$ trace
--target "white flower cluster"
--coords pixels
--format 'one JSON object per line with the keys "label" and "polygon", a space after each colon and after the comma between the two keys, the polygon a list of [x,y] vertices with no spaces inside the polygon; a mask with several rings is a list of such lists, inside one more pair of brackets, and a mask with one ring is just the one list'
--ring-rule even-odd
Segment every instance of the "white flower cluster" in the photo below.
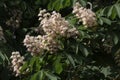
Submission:
{"label": "white flower cluster", "polygon": [[12,59],[11,63],[12,63],[13,72],[15,72],[15,76],[19,76],[20,75],[20,71],[21,67],[24,63],[24,57],[20,55],[20,54],[17,50],[16,52],[12,52],[12,56],[10,58]]}
{"label": "white flower cluster", "polygon": [[53,53],[57,51],[61,48],[60,43],[57,41],[58,37],[66,37],[68,38],[73,37],[77,37],[77,36],[79,33],[76,28],[70,28],[69,25],[68,21],[67,21],[63,18],[62,18],[60,14],[55,12],[55,11],[51,14],[47,12],[46,12],[45,8],[43,11],[42,9],[38,15],[41,22],[40,21],[40,25],[43,30],[45,34],[46,35],[38,35],[37,37],[26,35],[26,36],[23,42],[25,46],[26,46],[28,51],[30,51],[32,55],[37,55],[42,54],[45,50],[51,52],[49,53]]}
{"label": "white flower cluster", "polygon": [[[53,13],[51,14],[47,12],[45,11],[47,10],[41,10],[39,14],[38,13],[39,19],[40,20],[41,20],[40,24],[44,31],[47,35],[50,35],[55,36],[53,37],[60,35],[58,36],[66,37],[70,37],[74,35],[74,38],[76,34],[77,36],[79,34],[76,28],[70,28],[69,22],[65,20],[65,19],[61,17],[61,14],[54,12],[56,11],[51,12]],[[72,34],[69,33],[72,31]]]}
{"label": "white flower cluster", "polygon": [[94,12],[90,9],[87,9],[83,7],[77,2],[73,7],[73,14],[75,14],[75,16],[80,20],[78,21],[82,21],[83,25],[85,25],[85,27],[91,27],[96,25],[97,24],[96,20],[96,16]]}
{"label": "white flower cluster", "polygon": [[26,46],[28,51],[31,52],[32,55],[39,55],[41,52],[41,54],[45,51],[43,50],[47,50],[51,53],[55,52],[55,50],[56,52],[59,46],[57,42],[51,37],[48,35],[42,35],[44,36],[38,35],[37,37],[26,35],[26,36],[23,42],[24,42],[25,47]]}

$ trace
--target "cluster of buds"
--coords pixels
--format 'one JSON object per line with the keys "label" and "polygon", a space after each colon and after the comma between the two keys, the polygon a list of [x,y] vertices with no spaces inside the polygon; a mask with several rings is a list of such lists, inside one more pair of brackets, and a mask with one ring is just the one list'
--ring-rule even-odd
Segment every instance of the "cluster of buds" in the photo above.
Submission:
{"label": "cluster of buds", "polygon": [[49,18],[51,14],[50,13],[45,10],[47,9],[43,9],[42,11],[41,9],[38,15],[39,17],[38,21],[39,19],[40,21],[44,19],[45,18]]}
{"label": "cluster of buds", "polygon": [[11,66],[13,69],[14,74],[15,72],[15,76],[19,76],[20,75],[20,71],[21,67],[24,63],[24,57],[20,55],[20,54],[17,50],[16,52],[12,52],[12,56],[10,58],[12,59],[11,64],[12,62],[12,66]]}
{"label": "cluster of buds", "polygon": [[22,12],[19,10],[14,9],[16,10],[12,10],[11,9],[12,13],[10,13],[10,17],[11,16],[9,20],[7,21],[6,22],[7,25],[13,27],[11,28],[15,28],[15,29],[20,27],[20,25],[22,17]]}
{"label": "cluster of buds", "polygon": [[26,36],[23,42],[24,42],[25,47],[26,46],[28,51],[31,52],[32,55],[37,55],[41,54],[46,50],[50,52],[51,53],[56,52],[59,46],[59,45],[53,38],[48,35],[42,35],[44,36],[38,35],[37,37],[26,35]]}
{"label": "cluster of buds", "polygon": [[96,26],[97,22],[96,21],[96,16],[94,12],[90,9],[87,9],[83,7],[77,2],[73,7],[73,14],[75,14],[75,16],[80,20],[78,21],[82,21],[82,22],[85,27],[89,27]]}
{"label": "cluster of buds", "polygon": [[[39,14],[38,13],[39,19],[40,21],[41,19],[40,25],[45,33],[48,35],[51,35],[51,33],[53,37],[58,36],[58,35],[64,37],[70,37],[74,35],[78,35],[79,33],[76,28],[70,28],[69,22],[67,21],[63,18],[62,18],[61,14],[57,13],[54,11],[50,14],[51,13],[46,12],[46,10],[41,10]],[[72,34],[69,33],[72,31]]]}

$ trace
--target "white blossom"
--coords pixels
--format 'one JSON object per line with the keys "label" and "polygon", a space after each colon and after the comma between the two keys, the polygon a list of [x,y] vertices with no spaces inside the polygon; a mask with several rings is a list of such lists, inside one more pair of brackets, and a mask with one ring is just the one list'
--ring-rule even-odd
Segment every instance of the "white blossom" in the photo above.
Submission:
{"label": "white blossom", "polygon": [[85,25],[85,27],[89,27],[96,26],[97,22],[96,21],[96,16],[94,12],[90,9],[87,9],[83,7],[77,2],[73,7],[73,14],[75,14],[75,16],[80,20],[78,21],[82,21],[83,25]]}
{"label": "white blossom", "polygon": [[11,66],[13,69],[14,74],[15,72],[15,76],[19,76],[20,74],[20,67],[23,65],[24,61],[24,57],[20,55],[20,54],[17,50],[16,52],[12,52],[12,54],[10,58],[11,60],[12,66]]}
{"label": "white blossom", "polygon": [[61,15],[61,14],[58,13],[54,11],[51,14],[49,13],[44,9],[45,10],[41,10],[38,15],[39,16],[40,24],[41,28],[40,29],[42,28],[45,34],[41,36],[42,35],[35,36],[37,37],[33,36],[26,35],[24,40],[23,42],[25,46],[26,46],[28,51],[31,52],[32,55],[36,55],[43,54],[46,50],[50,52],[50,53],[54,53],[60,49],[61,47],[59,42],[57,41],[58,37],[64,37],[68,38],[72,37],[76,37],[79,33],[76,28],[70,28],[69,22],[64,19]]}

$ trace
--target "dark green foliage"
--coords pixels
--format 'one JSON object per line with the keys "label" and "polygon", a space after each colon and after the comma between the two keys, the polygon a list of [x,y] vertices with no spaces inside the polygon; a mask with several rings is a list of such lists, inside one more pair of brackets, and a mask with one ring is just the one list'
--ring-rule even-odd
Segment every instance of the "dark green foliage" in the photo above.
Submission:
{"label": "dark green foliage", "polygon": [[[120,80],[120,0],[0,0],[0,26],[2,26],[4,35],[6,42],[4,42],[0,40],[0,80]],[[69,38],[70,39],[61,39],[62,49],[58,52],[54,54],[45,53],[44,55],[38,56],[30,56],[30,52],[29,54],[26,49],[23,45],[23,41],[26,34],[35,35],[35,36],[39,34],[39,32],[36,32],[36,28],[39,26],[38,15],[40,9],[46,9],[50,12],[54,10],[61,13],[61,15],[66,18],[65,19],[69,21],[71,26],[74,26],[79,30],[80,34],[79,38],[77,39],[78,40]],[[92,3],[93,10],[96,14],[97,20],[98,23],[96,27],[90,28],[86,28],[85,29],[83,25],[77,23],[78,19],[72,14],[72,7],[75,3],[76,1],[80,2],[82,6],[90,8],[89,7],[87,3],[88,1]],[[10,56],[12,51],[20,51],[21,55],[25,55],[26,61],[21,70],[22,75],[18,77],[15,77],[10,69]],[[6,22],[10,20],[11,16],[15,18],[12,23],[10,24],[14,24],[15,20],[18,19],[20,23],[16,23],[16,25],[19,24],[19,27],[11,25],[8,25]],[[16,14],[21,14],[21,16],[15,17]]]}

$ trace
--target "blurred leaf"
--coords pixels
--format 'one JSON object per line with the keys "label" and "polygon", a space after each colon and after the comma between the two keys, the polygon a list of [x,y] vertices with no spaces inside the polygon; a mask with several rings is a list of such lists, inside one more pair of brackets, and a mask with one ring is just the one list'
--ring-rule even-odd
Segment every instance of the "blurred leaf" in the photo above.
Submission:
{"label": "blurred leaf", "polygon": [[44,80],[44,75],[43,70],[40,71],[39,80]]}
{"label": "blurred leaf", "polygon": [[107,24],[110,25],[111,25],[111,21],[107,18],[101,17],[102,21]]}
{"label": "blurred leaf", "polygon": [[113,9],[113,7],[112,5],[109,9],[107,16],[110,17],[112,13]]}
{"label": "blurred leaf", "polygon": [[40,71],[39,71],[32,76],[30,80],[44,80],[44,73],[43,72],[45,71],[42,70]]}
{"label": "blurred leaf", "polygon": [[106,77],[111,74],[109,65],[108,67],[103,67],[101,71],[105,76]]}
{"label": "blurred leaf", "polygon": [[57,80],[57,78],[54,74],[47,72],[45,72],[45,75],[51,80]]}
{"label": "blurred leaf", "polygon": [[77,18],[73,16],[67,16],[66,20],[69,21],[70,25],[73,26],[77,23]]}
{"label": "blurred leaf", "polygon": [[0,52],[0,57],[2,60],[3,62],[5,60],[5,56],[3,55],[1,51]]}
{"label": "blurred leaf", "polygon": [[80,49],[83,54],[83,55],[87,57],[90,53],[87,48],[83,45],[80,45]]}
{"label": "blurred leaf", "polygon": [[67,57],[70,62],[73,66],[74,67],[75,67],[75,63],[71,55],[70,54],[66,54]]}
{"label": "blurred leaf", "polygon": [[115,33],[113,36],[113,40],[115,45],[118,43],[119,39],[117,35]]}
{"label": "blurred leaf", "polygon": [[99,17],[98,23],[101,25],[103,25],[103,20],[100,18]]}
{"label": "blurred leaf", "polygon": [[113,6],[113,8],[111,16],[112,19],[115,19],[117,15],[117,13],[115,9],[115,6]]}
{"label": "blurred leaf", "polygon": [[60,74],[63,70],[62,65],[62,63],[60,63],[61,59],[61,56],[58,56],[55,61],[54,64],[56,73]]}
{"label": "blurred leaf", "polygon": [[28,62],[25,62],[20,70],[22,74],[27,68],[30,68],[27,66],[29,66]]}
{"label": "blurred leaf", "polygon": [[76,54],[78,54],[79,49],[79,45],[77,43],[76,48]]}
{"label": "blurred leaf", "polygon": [[88,5],[87,4],[87,0],[79,0],[81,5],[84,6]]}
{"label": "blurred leaf", "polygon": [[29,67],[30,65],[30,70],[32,73],[33,68],[34,70],[35,63],[38,58],[39,57],[33,57],[30,61]]}
{"label": "blurred leaf", "polygon": [[120,6],[117,4],[114,5],[118,16],[120,19]]}
{"label": "blurred leaf", "polygon": [[58,11],[62,9],[71,5],[72,4],[72,0],[50,0],[50,3],[48,5],[48,10],[54,10]]}
{"label": "blurred leaf", "polygon": [[36,72],[33,76],[32,75],[30,80],[39,80],[37,76],[39,73],[38,71],[37,74]]}

